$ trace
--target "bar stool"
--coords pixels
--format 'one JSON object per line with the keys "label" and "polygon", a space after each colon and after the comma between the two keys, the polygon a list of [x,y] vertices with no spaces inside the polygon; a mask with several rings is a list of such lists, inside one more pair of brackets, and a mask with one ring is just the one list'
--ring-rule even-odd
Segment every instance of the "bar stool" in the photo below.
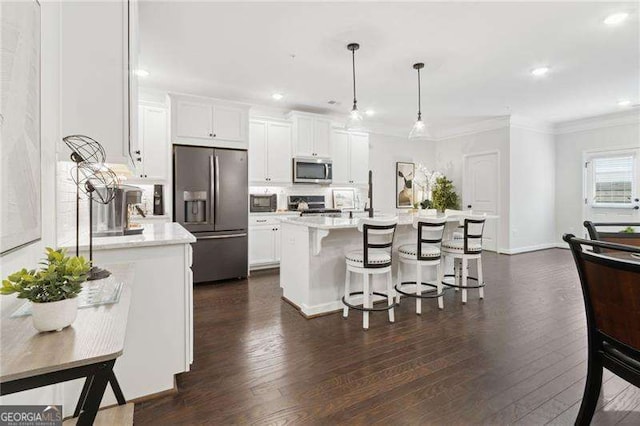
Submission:
{"label": "bar stool", "polygon": [[[468,216],[464,218],[463,237],[462,239],[453,238],[442,242],[442,252],[445,257],[453,259],[454,265],[454,274],[450,275],[444,274],[445,277],[454,277],[454,284],[444,282],[445,286],[462,290],[462,303],[467,303],[467,289],[479,289],[479,295],[480,299],[484,299],[484,286],[482,266],[482,239],[485,221],[485,216]],[[468,276],[469,259],[477,261],[477,267],[478,277],[473,277]],[[477,282],[477,285],[468,286],[468,280],[473,280]]]}
{"label": "bar stool", "polygon": [[[346,265],[345,291],[342,301],[345,306],[343,310],[343,317],[348,318],[349,308],[363,311],[363,329],[367,330],[369,326],[369,312],[380,311],[388,311],[389,322],[394,323],[394,299],[392,279],[392,246],[398,219],[394,217],[389,219],[379,219],[361,218],[358,222],[358,230],[363,233],[363,249],[350,252],[345,255]],[[370,275],[380,275],[387,274],[387,293],[374,292],[370,282]],[[363,290],[351,292],[351,273],[363,274]],[[374,308],[372,299],[374,295],[387,298],[387,306]],[[363,302],[361,306],[349,303],[354,295],[363,295]]]}
{"label": "bar stool", "polygon": [[[413,227],[417,229],[417,242],[413,244],[406,244],[399,247],[398,283],[395,287],[396,293],[396,303],[400,304],[400,295],[416,298],[416,314],[421,314],[422,299],[438,298],[438,308],[443,309],[443,266],[441,262],[441,245],[447,218],[441,218],[425,216],[419,216],[414,219]],[[416,265],[416,281],[402,281],[402,264]],[[436,285],[422,281],[422,271],[425,266],[436,267]],[[403,286],[408,284],[415,284],[415,293],[410,293],[403,290]],[[431,287],[436,290],[429,290],[426,294],[422,294],[422,286]]]}

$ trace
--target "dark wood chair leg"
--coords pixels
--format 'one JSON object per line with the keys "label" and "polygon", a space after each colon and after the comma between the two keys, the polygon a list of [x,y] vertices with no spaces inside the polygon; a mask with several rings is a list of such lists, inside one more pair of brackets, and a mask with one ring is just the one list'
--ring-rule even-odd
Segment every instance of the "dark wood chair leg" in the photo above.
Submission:
{"label": "dark wood chair leg", "polygon": [[82,408],[80,415],[76,424],[78,426],[92,426],[93,424],[110,377],[115,360],[111,360],[102,364],[94,376],[85,401]]}
{"label": "dark wood chair leg", "polygon": [[575,424],[577,426],[587,426],[590,424],[596,408],[600,393],[602,384],[603,367],[596,354],[589,354],[587,377],[586,383],[581,405]]}

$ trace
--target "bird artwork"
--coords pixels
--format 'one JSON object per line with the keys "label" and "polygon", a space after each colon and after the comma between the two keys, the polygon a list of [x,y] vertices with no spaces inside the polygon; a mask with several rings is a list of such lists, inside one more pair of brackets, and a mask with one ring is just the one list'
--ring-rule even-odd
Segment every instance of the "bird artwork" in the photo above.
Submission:
{"label": "bird artwork", "polygon": [[412,208],[414,195],[413,192],[413,182],[415,175],[415,167],[414,163],[397,162],[396,164],[397,178],[396,191],[397,189],[397,195],[396,208]]}

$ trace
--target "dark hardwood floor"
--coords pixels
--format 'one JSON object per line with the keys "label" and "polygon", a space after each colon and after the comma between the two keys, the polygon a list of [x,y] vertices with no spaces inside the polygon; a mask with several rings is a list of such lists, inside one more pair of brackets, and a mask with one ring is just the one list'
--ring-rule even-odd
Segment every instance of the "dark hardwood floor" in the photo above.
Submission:
{"label": "dark hardwood floor", "polygon": [[[191,372],[177,376],[179,393],[135,405],[135,424],[411,424],[573,424],[581,399],[586,371],[586,339],[583,303],[576,271],[568,250],[555,249],[513,256],[484,254],[486,288],[484,302],[478,299],[477,291],[470,292],[468,305],[461,305],[459,293],[447,292],[444,311],[438,311],[436,300],[423,302],[423,314],[417,317],[413,300],[404,299],[396,313],[396,324],[388,324],[386,313],[372,313],[370,330],[362,331],[360,313],[352,311],[347,321],[338,313],[307,321],[280,298],[277,270],[255,273],[250,280],[195,287],[195,359]],[[640,424],[640,389],[610,374],[605,374],[600,406],[593,420],[593,425]]]}

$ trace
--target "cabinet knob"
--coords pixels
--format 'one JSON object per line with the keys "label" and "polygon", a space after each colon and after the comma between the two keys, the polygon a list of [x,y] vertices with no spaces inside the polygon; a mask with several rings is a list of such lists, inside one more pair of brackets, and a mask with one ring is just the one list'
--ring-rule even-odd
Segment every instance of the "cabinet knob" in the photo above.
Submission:
{"label": "cabinet knob", "polygon": [[214,136],[213,133],[209,133],[209,137],[213,137]]}
{"label": "cabinet knob", "polygon": [[135,153],[135,154],[139,154],[137,155],[141,154],[141,151],[140,150],[136,150]]}
{"label": "cabinet knob", "polygon": [[139,163],[140,161],[141,163],[142,159],[141,157],[137,157],[136,159]]}
{"label": "cabinet knob", "polygon": [[217,136],[214,132],[213,137],[215,138]]}

